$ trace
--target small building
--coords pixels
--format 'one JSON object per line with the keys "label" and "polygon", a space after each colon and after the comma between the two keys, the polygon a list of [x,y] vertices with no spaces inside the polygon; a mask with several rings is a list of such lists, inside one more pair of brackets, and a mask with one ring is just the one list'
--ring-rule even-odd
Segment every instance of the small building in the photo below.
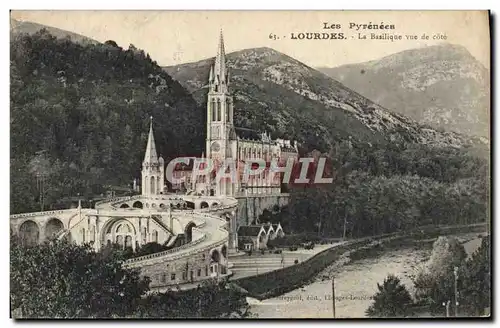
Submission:
{"label": "small building", "polygon": [[263,225],[250,225],[248,226],[240,226],[237,233],[238,237],[238,249],[246,251],[258,250],[267,248],[267,236],[266,231]]}
{"label": "small building", "polygon": [[262,224],[243,226],[238,227],[238,249],[243,251],[247,251],[258,250],[267,248],[267,242],[274,239],[278,237],[283,237],[284,233],[283,229],[280,223],[276,224],[266,223],[267,224]]}

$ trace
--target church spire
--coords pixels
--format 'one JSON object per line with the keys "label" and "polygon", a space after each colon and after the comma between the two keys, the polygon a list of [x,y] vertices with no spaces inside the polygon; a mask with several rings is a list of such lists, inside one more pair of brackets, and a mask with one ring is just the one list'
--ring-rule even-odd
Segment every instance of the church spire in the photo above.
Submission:
{"label": "church spire", "polygon": [[158,164],[158,159],[156,150],[154,137],[153,130],[153,118],[151,115],[150,120],[150,127],[147,145],[144,159],[144,163],[154,164]]}
{"label": "church spire", "polygon": [[216,78],[218,78],[219,82],[222,83],[226,83],[226,65],[225,50],[222,30],[221,28],[218,50],[217,55],[215,61],[214,70],[214,74]]}

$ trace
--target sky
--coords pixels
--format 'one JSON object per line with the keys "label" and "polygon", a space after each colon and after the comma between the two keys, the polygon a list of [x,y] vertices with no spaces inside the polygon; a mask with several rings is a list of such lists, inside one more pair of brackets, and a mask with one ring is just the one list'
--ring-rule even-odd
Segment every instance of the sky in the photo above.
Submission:
{"label": "sky", "polygon": [[[11,11],[11,17],[17,20],[30,21],[78,33],[102,42],[113,40],[126,49],[130,43],[148,53],[162,66],[191,62],[215,56],[220,30],[223,30],[226,49],[227,53],[247,48],[262,47],[269,47],[286,54],[312,67],[326,66],[331,67],[374,60],[404,50],[434,45],[443,42],[462,45],[489,70],[490,53],[489,28],[488,15],[486,11],[298,11]],[[320,33],[345,33],[347,40],[292,40],[292,32],[296,36],[305,32]],[[350,29],[351,23],[360,25],[364,24],[395,25],[393,30]],[[370,40],[371,33],[385,33],[401,35],[403,40]],[[325,22],[328,26],[340,24],[340,28],[324,29]],[[405,35],[416,35],[418,40],[407,40]],[[432,40],[433,36],[445,36],[446,40]],[[358,39],[358,33],[367,35],[367,39]],[[429,35],[429,40],[420,39],[423,34]]]}

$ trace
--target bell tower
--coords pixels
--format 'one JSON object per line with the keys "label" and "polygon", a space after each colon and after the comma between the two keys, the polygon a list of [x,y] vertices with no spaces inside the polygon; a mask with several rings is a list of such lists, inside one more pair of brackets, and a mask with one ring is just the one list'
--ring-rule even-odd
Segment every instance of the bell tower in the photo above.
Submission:
{"label": "bell tower", "polygon": [[[236,160],[236,136],[234,128],[233,115],[233,98],[229,88],[230,82],[229,70],[226,66],[226,59],[223,35],[221,30],[217,53],[214,64],[210,67],[209,79],[208,83],[209,89],[207,101],[207,126],[206,153],[207,157],[213,160],[216,169],[218,170],[217,163],[221,163],[226,159],[232,159]],[[219,195],[231,195],[236,188],[234,186],[235,181],[229,182],[215,181],[216,187],[215,193]]]}
{"label": "bell tower", "polygon": [[222,160],[233,157],[230,142],[233,138],[234,131],[233,122],[233,98],[229,89],[229,73],[226,64],[225,49],[222,31],[221,30],[217,54],[214,63],[211,67],[209,75],[209,90],[207,102],[207,128],[206,151],[207,157],[216,160]]}
{"label": "bell tower", "polygon": [[142,177],[142,189],[141,193],[145,196],[155,195],[159,194],[163,192],[164,180],[164,161],[162,157],[158,158],[157,154],[156,149],[153,131],[153,119],[154,118],[150,117],[150,126],[147,145],[141,173]]}

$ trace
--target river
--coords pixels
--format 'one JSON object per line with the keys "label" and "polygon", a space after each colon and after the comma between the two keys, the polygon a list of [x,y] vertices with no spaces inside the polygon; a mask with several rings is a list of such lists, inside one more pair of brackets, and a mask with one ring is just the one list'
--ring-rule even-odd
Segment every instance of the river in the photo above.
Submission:
{"label": "river", "polygon": [[[357,260],[341,267],[335,273],[335,280],[336,318],[359,318],[366,317],[365,312],[371,303],[371,297],[377,292],[377,283],[381,283],[388,274],[393,274],[398,276],[409,291],[413,294],[413,287],[412,278],[428,258],[432,249],[428,247],[387,250],[375,257]],[[319,274],[315,282],[280,296],[262,301],[249,299],[250,311],[253,316],[260,318],[333,318],[332,284],[331,280],[322,280],[323,274]],[[464,241],[469,241],[464,245],[469,256],[480,244],[477,234],[463,234],[455,236]]]}

